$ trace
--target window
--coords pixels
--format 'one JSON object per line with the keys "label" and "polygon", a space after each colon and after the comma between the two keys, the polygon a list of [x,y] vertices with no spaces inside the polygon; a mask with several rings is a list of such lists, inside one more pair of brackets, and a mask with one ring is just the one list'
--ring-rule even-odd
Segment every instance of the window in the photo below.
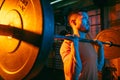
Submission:
{"label": "window", "polygon": [[101,31],[101,27],[100,16],[100,9],[96,9],[98,10],[94,10],[88,11],[89,18],[90,24],[91,29],[90,27],[90,32],[89,33],[91,38],[95,38],[97,34]]}

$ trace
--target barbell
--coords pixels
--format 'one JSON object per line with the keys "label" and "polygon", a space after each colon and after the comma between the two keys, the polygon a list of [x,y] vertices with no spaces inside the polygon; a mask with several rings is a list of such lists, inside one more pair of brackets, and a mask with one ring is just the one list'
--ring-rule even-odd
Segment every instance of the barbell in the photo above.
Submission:
{"label": "barbell", "polygon": [[[54,39],[63,39],[61,40],[67,39],[72,40],[70,39],[74,37],[72,36],[68,36],[54,35],[54,18],[52,9],[49,3],[49,1],[45,0],[1,0],[0,3],[0,79],[11,80],[29,80],[38,74],[44,65],[47,58],[51,50]],[[107,35],[106,36],[105,38],[109,37],[108,34],[104,34],[107,33],[105,32],[110,33],[109,30],[104,30],[106,31],[101,31],[99,35],[95,38],[101,41],[104,41],[101,43],[106,44],[111,46],[109,46],[105,47],[105,54],[109,54],[106,49],[109,48],[112,50],[112,48],[117,49],[116,51],[118,52],[117,55],[108,57],[107,56],[105,57],[110,59],[113,58],[120,57],[119,51],[118,50],[120,46],[119,43],[120,45],[119,40],[117,44],[115,40],[114,42],[114,38],[106,39],[108,40],[103,40],[103,36]],[[94,40],[82,39],[78,39],[82,42],[94,42]],[[113,33],[116,37],[117,39],[119,37],[118,33],[114,33],[111,29],[111,35],[113,35]],[[109,53],[114,55],[114,52],[111,53]],[[115,36],[110,36],[113,37]]]}
{"label": "barbell", "polygon": [[[76,36],[71,35],[67,36],[57,35],[55,35],[54,38],[60,40],[64,40],[65,39],[73,41],[73,40]],[[101,42],[102,42],[103,45],[106,45],[110,47],[115,46],[116,47],[120,47],[120,45],[118,44],[114,44],[114,43],[110,41],[105,41],[105,42],[98,40]],[[89,39],[87,39],[79,38],[79,42],[91,43],[95,43],[95,40]]]}
{"label": "barbell", "polygon": [[48,0],[0,0],[0,35],[1,33],[0,40],[0,79],[7,80],[29,80],[35,76],[37,75],[44,65],[50,50],[52,46],[54,30],[54,19],[53,12]]}

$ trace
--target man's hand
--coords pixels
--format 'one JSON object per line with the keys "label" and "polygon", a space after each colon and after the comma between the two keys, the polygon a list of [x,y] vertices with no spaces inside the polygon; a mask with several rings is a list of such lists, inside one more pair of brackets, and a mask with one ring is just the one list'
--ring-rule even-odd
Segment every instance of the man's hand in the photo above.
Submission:
{"label": "man's hand", "polygon": [[98,47],[103,47],[103,43],[100,41],[96,39],[94,39],[94,44],[100,46]]}

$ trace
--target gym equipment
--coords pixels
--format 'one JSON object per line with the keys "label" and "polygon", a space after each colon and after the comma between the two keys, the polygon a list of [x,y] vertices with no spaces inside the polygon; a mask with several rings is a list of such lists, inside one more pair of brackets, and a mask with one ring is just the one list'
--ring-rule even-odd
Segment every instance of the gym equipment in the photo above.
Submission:
{"label": "gym equipment", "polygon": [[37,74],[42,68],[52,46],[53,36],[52,38],[54,31],[54,18],[51,6],[49,5],[49,1],[47,0],[0,0],[0,35],[0,59],[0,77],[4,79],[5,80],[29,80]]}
{"label": "gym equipment", "polygon": [[[5,80],[29,80],[38,74],[42,68],[46,60],[52,46],[52,44],[55,38],[64,40],[65,39],[73,40],[76,37],[74,36],[68,36],[54,35],[54,17],[53,12],[48,0],[1,0],[0,3],[0,78],[2,78]],[[105,57],[109,59],[120,57],[119,50],[120,45],[119,38],[119,32],[118,32],[114,30],[103,30],[105,31],[101,31],[97,36],[96,39],[100,40],[104,45],[105,43]],[[83,39],[79,38],[79,41],[84,42],[94,42],[94,40]]]}
{"label": "gym equipment", "polygon": [[[120,36],[119,32],[120,34],[120,29],[118,28],[112,29],[114,28],[109,28],[111,29],[107,29],[100,32],[96,37],[96,39],[97,39],[104,42],[108,42],[109,43],[110,41],[111,45],[104,45],[105,58],[108,59],[112,59],[119,58],[120,56]],[[114,43],[115,43],[115,44],[114,45]]]}

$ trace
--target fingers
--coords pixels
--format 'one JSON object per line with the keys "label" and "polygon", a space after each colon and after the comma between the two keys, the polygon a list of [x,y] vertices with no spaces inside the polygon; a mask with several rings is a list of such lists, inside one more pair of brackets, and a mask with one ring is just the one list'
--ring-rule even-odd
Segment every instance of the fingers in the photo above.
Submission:
{"label": "fingers", "polygon": [[94,39],[95,44],[101,47],[102,45],[103,47],[103,43],[100,41],[96,39]]}

